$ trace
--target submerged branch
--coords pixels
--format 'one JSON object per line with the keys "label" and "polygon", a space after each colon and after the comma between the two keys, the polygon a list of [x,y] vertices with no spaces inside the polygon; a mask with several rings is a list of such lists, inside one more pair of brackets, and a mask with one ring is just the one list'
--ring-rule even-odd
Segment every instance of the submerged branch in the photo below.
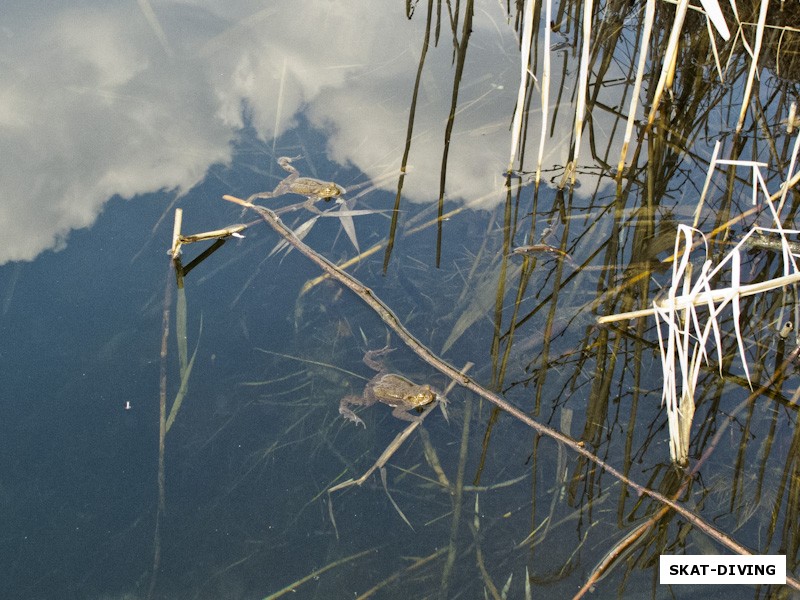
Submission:
{"label": "submerged branch", "polygon": [[[497,394],[488,390],[435,355],[409,332],[389,308],[370,289],[298,239],[272,210],[255,205],[226,194],[223,199],[257,211],[264,221],[290,244],[332,277],[355,293],[378,314],[387,326],[391,328],[406,345],[428,364],[463,387],[477,394],[527,425],[536,432],[564,444],[576,453],[595,464],[633,489],[639,494],[643,494],[673,509],[693,525],[734,552],[744,555],[752,554],[748,549],[726,535],[694,513],[662,494],[637,483],[587,449],[579,442],[546,425],[541,424]],[[796,581],[789,584],[795,587]]]}

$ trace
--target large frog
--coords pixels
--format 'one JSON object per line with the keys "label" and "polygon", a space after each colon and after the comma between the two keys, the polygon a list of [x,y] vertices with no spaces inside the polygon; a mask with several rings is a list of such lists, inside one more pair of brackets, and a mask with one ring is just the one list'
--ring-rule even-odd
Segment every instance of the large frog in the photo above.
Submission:
{"label": "large frog", "polygon": [[280,157],[277,162],[289,175],[277,185],[273,192],[261,192],[250,196],[247,201],[251,202],[256,199],[265,198],[272,198],[288,194],[297,194],[307,197],[304,207],[316,213],[320,212],[314,204],[320,200],[328,200],[345,194],[347,190],[333,182],[327,182],[308,177],[300,177],[297,169],[291,164],[294,158],[288,157]]}
{"label": "large frog", "polygon": [[364,363],[372,369],[378,372],[366,385],[362,396],[349,395],[344,397],[340,402],[339,411],[342,416],[356,424],[366,425],[353,411],[349,406],[370,406],[378,402],[388,405],[394,409],[392,413],[396,418],[412,422],[421,420],[419,416],[412,414],[412,411],[420,411],[426,406],[435,401],[446,404],[447,400],[439,391],[426,384],[422,385],[415,384],[403,376],[387,371],[381,359],[383,355],[387,354],[393,350],[387,346],[379,350],[368,351],[364,357]]}

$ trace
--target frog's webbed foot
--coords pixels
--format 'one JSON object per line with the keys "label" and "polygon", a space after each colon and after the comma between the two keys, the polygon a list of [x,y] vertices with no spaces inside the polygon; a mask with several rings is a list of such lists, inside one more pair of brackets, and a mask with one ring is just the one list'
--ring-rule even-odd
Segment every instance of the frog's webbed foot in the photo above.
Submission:
{"label": "frog's webbed foot", "polygon": [[277,163],[278,161],[279,166],[288,172],[294,174],[298,173],[297,169],[291,165],[292,161],[301,158],[301,156],[289,157],[284,156],[277,159]]}
{"label": "frog's webbed foot", "polygon": [[339,407],[339,412],[342,417],[355,423],[356,426],[361,425],[366,429],[366,425],[363,420],[358,417],[349,406],[351,404],[362,404],[362,399],[354,396],[347,396],[341,400]]}
{"label": "frog's webbed foot", "polygon": [[383,348],[366,352],[363,358],[363,362],[372,369],[379,372],[384,370],[383,362],[380,358],[395,350],[387,345]]}

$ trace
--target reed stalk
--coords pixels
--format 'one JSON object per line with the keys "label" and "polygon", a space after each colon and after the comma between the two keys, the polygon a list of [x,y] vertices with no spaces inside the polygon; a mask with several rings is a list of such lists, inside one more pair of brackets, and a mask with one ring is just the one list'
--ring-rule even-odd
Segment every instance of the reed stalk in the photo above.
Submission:
{"label": "reed stalk", "polygon": [[679,42],[683,25],[689,5],[688,0],[679,0],[676,9],[676,13],[664,57],[664,61],[661,72],[653,97],[651,108],[648,117],[648,127],[652,126],[656,116],[664,90],[671,86],[671,77],[673,76],[676,63]]}
{"label": "reed stalk", "polygon": [[[551,42],[551,29],[548,25],[545,29],[544,41],[543,64],[541,83],[542,120],[540,132],[540,139],[535,176],[535,185],[538,186],[541,178],[541,170],[544,152],[544,148],[547,135],[549,115],[549,101],[551,70],[551,52],[550,48]],[[545,21],[549,24],[552,18],[552,0],[544,0],[545,12]]]}
{"label": "reed stalk", "polygon": [[647,0],[644,21],[643,30],[639,47],[639,57],[635,79],[634,88],[633,88],[621,153],[617,168],[617,176],[620,177],[623,173],[636,116],[643,77],[647,61],[647,49],[649,46],[655,12],[655,0]]}
{"label": "reed stalk", "polygon": [[511,134],[511,146],[508,167],[509,172],[513,171],[520,140],[525,103],[525,98],[527,93],[529,77],[533,77],[529,68],[535,6],[535,0],[528,0],[523,19],[523,30],[520,51],[520,82],[518,90],[516,105],[512,121]]}
{"label": "reed stalk", "polygon": [[582,41],[579,74],[574,133],[574,146],[571,160],[567,170],[570,184],[575,184],[583,126],[586,110],[586,100],[588,85],[588,77],[593,7],[593,0],[584,0],[582,26],[583,37]]}
{"label": "reed stalk", "polygon": [[734,552],[741,554],[750,554],[749,550],[691,511],[659,492],[639,484],[589,450],[581,443],[553,428],[538,422],[497,394],[483,387],[469,376],[460,372],[433,353],[416,339],[402,324],[394,313],[368,288],[350,274],[340,270],[336,265],[316,252],[296,237],[290,228],[286,227],[273,210],[254,205],[234,196],[224,195],[223,199],[255,210],[267,224],[301,253],[327,273],[362,299],[401,340],[416,354],[428,364],[462,387],[479,395],[538,433],[565,445],[583,459],[590,461],[641,495],[645,495],[668,506],[693,525]]}
{"label": "reed stalk", "polygon": [[756,30],[755,44],[752,53],[751,62],[744,94],[741,104],[740,112],[735,131],[739,134],[743,126],[752,91],[753,84],[758,67],[758,61],[762,44],[769,0],[761,0],[760,12]]}

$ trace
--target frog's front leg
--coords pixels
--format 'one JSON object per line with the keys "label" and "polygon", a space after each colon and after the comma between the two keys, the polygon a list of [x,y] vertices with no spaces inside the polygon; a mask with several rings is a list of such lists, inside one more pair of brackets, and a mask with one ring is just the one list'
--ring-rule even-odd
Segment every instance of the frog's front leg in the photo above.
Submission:
{"label": "frog's front leg", "polygon": [[352,395],[348,395],[341,399],[339,407],[339,412],[341,416],[353,422],[358,426],[360,424],[366,428],[366,426],[362,419],[360,419],[350,407],[351,405],[356,406],[369,406],[375,403],[375,399],[372,397],[363,397]]}

